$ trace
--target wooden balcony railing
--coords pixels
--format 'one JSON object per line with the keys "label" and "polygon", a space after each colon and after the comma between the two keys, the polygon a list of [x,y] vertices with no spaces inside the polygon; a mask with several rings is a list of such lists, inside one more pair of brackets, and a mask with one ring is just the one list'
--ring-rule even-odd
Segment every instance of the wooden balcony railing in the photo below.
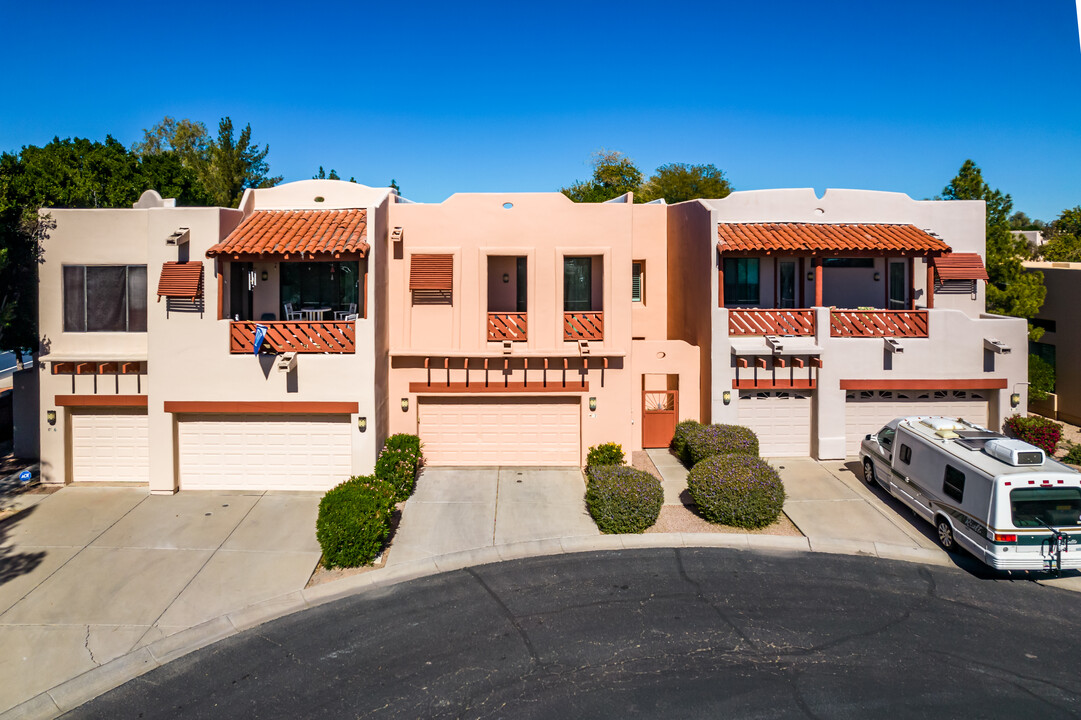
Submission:
{"label": "wooden balcony railing", "polygon": [[564,312],[564,341],[590,340],[603,340],[604,333],[603,312]]}
{"label": "wooden balcony railing", "polygon": [[488,340],[496,342],[508,341],[518,342],[527,340],[527,313],[523,312],[505,313],[490,313],[488,315]]}
{"label": "wooden balcony railing", "polygon": [[283,353],[287,352],[310,353],[355,353],[355,321],[264,321],[257,323],[253,321],[231,321],[230,326],[230,353],[253,353],[256,324],[267,326],[267,332],[260,352]]}
{"label": "wooden balcony railing", "polygon": [[831,337],[928,337],[928,314],[926,310],[856,310],[831,310]]}
{"label": "wooden balcony railing", "polygon": [[815,332],[815,314],[813,310],[780,309],[755,309],[735,308],[728,311],[730,336],[763,335],[796,336],[813,336]]}

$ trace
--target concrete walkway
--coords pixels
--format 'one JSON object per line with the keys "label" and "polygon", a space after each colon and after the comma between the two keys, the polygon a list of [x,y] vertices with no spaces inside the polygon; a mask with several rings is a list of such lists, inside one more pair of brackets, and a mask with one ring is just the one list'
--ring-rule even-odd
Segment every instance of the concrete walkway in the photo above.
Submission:
{"label": "concrete walkway", "polygon": [[58,684],[144,646],[237,609],[304,588],[321,554],[313,532],[320,493],[185,492],[174,496],[150,496],[145,488],[68,486],[51,495],[22,494],[3,504],[19,510],[0,525],[0,709],[12,707]]}

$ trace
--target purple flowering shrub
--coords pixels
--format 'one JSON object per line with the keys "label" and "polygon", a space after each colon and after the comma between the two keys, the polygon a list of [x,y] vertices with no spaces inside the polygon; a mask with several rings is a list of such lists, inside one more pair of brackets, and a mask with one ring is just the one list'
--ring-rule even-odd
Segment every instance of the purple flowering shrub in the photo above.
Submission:
{"label": "purple flowering shrub", "polygon": [[674,454],[682,459],[689,438],[701,430],[703,426],[697,420],[685,420],[677,423],[670,446]]}
{"label": "purple flowering shrub", "polygon": [[760,458],[739,454],[729,454],[709,457],[695,465],[688,475],[688,490],[696,504],[700,515],[710,522],[749,529],[766,527],[774,522],[780,514],[786,496],[782,481],[774,468]]}
{"label": "purple flowering shrub", "polygon": [[596,465],[586,468],[589,478],[587,483],[586,502],[590,513],[602,533],[610,534],[625,533],[641,533],[656,522],[663,502],[663,491],[660,481],[647,472],[623,465]]}
{"label": "purple flowering shrub", "polygon": [[681,459],[686,466],[692,468],[706,458],[717,455],[739,454],[755,457],[759,456],[759,445],[757,436],[750,428],[736,425],[712,424],[714,425],[703,426],[697,431],[687,437],[686,443]]}

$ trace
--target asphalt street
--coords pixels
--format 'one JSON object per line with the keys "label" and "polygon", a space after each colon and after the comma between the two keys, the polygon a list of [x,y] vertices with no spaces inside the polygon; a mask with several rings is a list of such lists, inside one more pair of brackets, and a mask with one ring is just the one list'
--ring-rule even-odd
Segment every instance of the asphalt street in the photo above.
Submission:
{"label": "asphalt street", "polygon": [[373,717],[554,718],[656,717],[675,718],[947,718],[1081,717],[1081,596],[1021,579],[870,558],[819,554],[788,555],[718,549],[664,549],[533,558],[439,575],[356,596],[265,624],[175,661],[122,686],[65,716],[70,718]]}

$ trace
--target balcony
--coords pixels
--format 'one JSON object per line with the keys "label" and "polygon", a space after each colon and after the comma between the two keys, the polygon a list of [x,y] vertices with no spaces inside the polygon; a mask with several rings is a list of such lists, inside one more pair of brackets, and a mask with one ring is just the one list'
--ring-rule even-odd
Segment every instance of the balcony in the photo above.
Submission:
{"label": "balcony", "polygon": [[492,342],[501,342],[505,341],[518,342],[523,342],[527,340],[527,312],[488,312],[488,340]]}
{"label": "balcony", "polygon": [[729,336],[769,335],[788,336],[813,336],[815,332],[815,310],[767,309],[755,309],[735,308],[729,310]]}
{"label": "balcony", "polygon": [[832,310],[830,317],[830,337],[856,337],[860,338],[897,337],[928,338],[928,312],[924,310]]}
{"label": "balcony", "polygon": [[574,342],[581,340],[592,341],[599,341],[604,339],[603,311],[583,311],[581,312],[564,312],[564,340]]}
{"label": "balcony", "polygon": [[355,330],[355,321],[265,321],[257,323],[253,321],[230,321],[230,354],[253,353],[256,324],[266,326],[267,332],[260,352],[277,353],[318,353],[351,354],[356,353]]}

